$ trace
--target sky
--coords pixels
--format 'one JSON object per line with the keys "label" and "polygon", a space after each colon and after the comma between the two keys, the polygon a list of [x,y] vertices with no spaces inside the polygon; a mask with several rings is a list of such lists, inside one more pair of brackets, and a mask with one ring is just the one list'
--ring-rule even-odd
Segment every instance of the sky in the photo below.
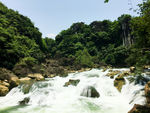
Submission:
{"label": "sky", "polygon": [[48,37],[53,38],[63,30],[64,30],[70,27],[73,23],[80,22],[86,22],[84,23],[89,24],[93,21],[100,21],[106,19],[112,20],[112,21],[117,19],[117,18],[123,14],[130,14],[137,17],[137,13],[131,10],[128,9],[132,8],[137,9],[137,4],[139,4],[141,0],[110,0],[110,2],[106,4],[105,5],[104,0],[0,0],[3,3],[9,8],[13,9],[17,11],[25,16],[29,17],[36,27],[38,27],[40,31],[43,34],[42,37]]}

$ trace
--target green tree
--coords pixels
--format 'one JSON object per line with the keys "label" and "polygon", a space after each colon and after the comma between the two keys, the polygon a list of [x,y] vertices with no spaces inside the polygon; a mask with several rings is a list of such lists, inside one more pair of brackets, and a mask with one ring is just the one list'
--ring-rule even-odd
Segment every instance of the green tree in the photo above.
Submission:
{"label": "green tree", "polygon": [[83,66],[84,67],[92,67],[93,65],[92,58],[90,54],[88,53],[87,49],[82,50],[84,51],[81,50],[77,51],[75,57],[76,55],[76,64],[79,65]]}

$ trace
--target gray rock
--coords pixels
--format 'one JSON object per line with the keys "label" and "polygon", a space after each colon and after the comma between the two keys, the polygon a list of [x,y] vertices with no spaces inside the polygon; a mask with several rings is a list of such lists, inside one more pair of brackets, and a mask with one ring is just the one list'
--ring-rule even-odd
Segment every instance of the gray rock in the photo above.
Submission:
{"label": "gray rock", "polygon": [[84,88],[82,94],[81,92],[81,96],[89,97],[96,98],[100,97],[100,95],[96,89],[92,86],[87,86],[89,87]]}

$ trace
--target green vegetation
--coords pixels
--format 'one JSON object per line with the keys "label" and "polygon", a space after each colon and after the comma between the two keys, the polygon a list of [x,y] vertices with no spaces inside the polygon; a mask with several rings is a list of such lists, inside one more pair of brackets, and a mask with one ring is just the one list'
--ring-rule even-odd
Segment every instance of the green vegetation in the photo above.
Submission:
{"label": "green vegetation", "polygon": [[[92,67],[104,65],[111,65],[116,67],[118,66],[120,67],[136,65],[137,66],[150,65],[150,18],[149,14],[150,10],[150,0],[144,0],[142,4],[139,5],[140,9],[140,17],[133,17],[129,15],[125,14],[120,16],[117,20],[113,21],[107,20],[99,21],[95,21],[88,25],[82,22],[75,23],[69,28],[60,32],[56,37],[56,39],[54,40],[50,38],[41,38],[42,34],[38,30],[31,21],[30,19],[20,14],[16,11],[9,9],[0,2],[0,66],[8,69],[12,69],[15,67],[30,67],[37,65],[44,61],[44,59],[54,59],[59,61],[62,66],[88,67]],[[16,70],[18,70],[18,68],[13,69]],[[105,1],[108,2],[108,0]]]}
{"label": "green vegetation", "polygon": [[30,19],[22,15],[17,12],[10,9],[9,9],[1,3],[0,4],[0,61],[1,67],[6,67],[4,68],[12,69],[13,67],[19,60],[20,59],[27,57],[31,57],[35,58],[40,61],[43,59],[43,53],[44,49],[42,41],[41,34],[38,29],[39,28],[34,27],[33,23],[30,20]]}

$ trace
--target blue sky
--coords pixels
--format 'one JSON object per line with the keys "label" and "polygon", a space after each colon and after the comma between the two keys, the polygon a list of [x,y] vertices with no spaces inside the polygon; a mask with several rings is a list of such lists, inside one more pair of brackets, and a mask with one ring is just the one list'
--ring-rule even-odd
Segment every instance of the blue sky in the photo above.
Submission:
{"label": "blue sky", "polygon": [[106,4],[104,4],[104,0],[0,0],[3,3],[9,8],[19,11],[22,14],[29,17],[32,21],[39,29],[42,33],[44,37],[48,36],[53,38],[61,31],[68,28],[73,24],[71,23],[80,22],[86,22],[84,23],[89,24],[93,21],[98,20],[102,20],[106,19],[113,20],[117,19],[121,14],[130,14],[134,16],[138,15],[132,11],[128,10],[131,8],[130,1],[132,1],[132,5],[135,10],[137,7],[136,5],[141,2],[138,0],[110,0],[110,2]]}

